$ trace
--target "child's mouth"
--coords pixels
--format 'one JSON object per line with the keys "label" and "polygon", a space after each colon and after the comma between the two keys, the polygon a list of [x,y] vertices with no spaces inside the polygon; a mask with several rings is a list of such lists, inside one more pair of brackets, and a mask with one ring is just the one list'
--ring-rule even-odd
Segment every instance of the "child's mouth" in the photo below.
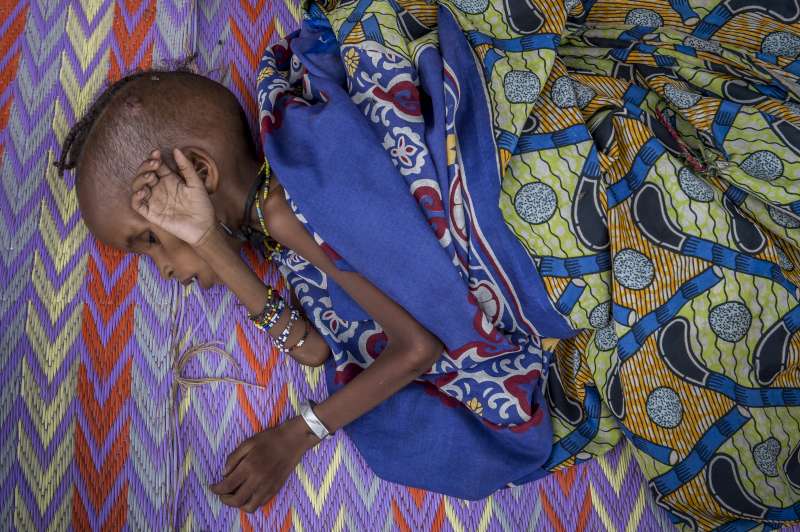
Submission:
{"label": "child's mouth", "polygon": [[186,279],[182,281],[181,282],[182,285],[187,286],[193,282],[194,282],[195,279],[197,279],[197,274],[193,274],[193,275]]}

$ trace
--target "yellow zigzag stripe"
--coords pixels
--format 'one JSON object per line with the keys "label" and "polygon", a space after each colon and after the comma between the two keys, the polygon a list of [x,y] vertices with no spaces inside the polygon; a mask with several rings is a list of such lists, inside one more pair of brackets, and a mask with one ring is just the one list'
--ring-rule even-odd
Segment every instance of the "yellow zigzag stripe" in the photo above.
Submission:
{"label": "yellow zigzag stripe", "polygon": [[342,504],[335,520],[333,525],[332,532],[342,532],[344,529],[345,523],[346,509],[344,505]]}
{"label": "yellow zigzag stripe", "polygon": [[[75,5],[70,5],[66,25],[66,32],[83,71],[87,69],[97,51],[103,50],[106,55],[110,53],[110,49],[101,47],[102,42],[108,33],[112,25],[114,11],[113,4],[109,6],[101,16],[101,20],[94,31],[88,35],[84,35],[79,18],[75,12]],[[93,0],[85,0],[82,4],[82,10],[90,24],[99,13],[99,8],[102,4]],[[97,67],[102,71],[101,65]],[[68,62],[64,60],[62,64]]]}
{"label": "yellow zigzag stripe", "polygon": [[296,510],[293,506],[291,509],[292,514],[292,518],[293,530],[296,532],[303,532],[304,529],[302,523],[299,518]]}
{"label": "yellow zigzag stripe", "polygon": [[[456,514],[451,503],[451,497],[444,497],[444,506],[446,518],[455,532],[464,532],[464,526]],[[486,499],[484,508],[476,530],[481,532],[485,532],[488,528],[489,523],[494,513],[493,503],[494,499],[490,497]],[[464,501],[466,504],[468,506],[468,501]]]}
{"label": "yellow zigzag stripe", "polygon": [[[56,374],[61,367],[65,352],[73,345],[80,331],[81,315],[81,305],[76,305],[71,314],[53,342],[49,341],[48,336],[30,299],[27,306],[26,334],[36,355],[41,369],[48,378],[48,382],[52,382]],[[50,300],[44,299],[45,303]]]}
{"label": "yellow zigzag stripe", "polygon": [[[300,367],[302,367],[306,381],[309,385],[311,389],[316,390],[317,386],[320,381],[320,378],[324,371],[324,366],[315,367],[311,367],[303,365]],[[284,358],[285,363],[288,363],[289,359],[288,358]]]}
{"label": "yellow zigzag stripe", "polygon": [[[74,438],[69,435],[74,431],[75,421],[71,423],[67,431],[67,437],[62,438],[58,443],[55,454],[45,470],[40,465],[30,439],[21,421],[18,421],[18,428],[19,439],[18,444],[18,462],[35,498],[40,514],[44,513],[59,486],[72,460],[74,451]],[[25,502],[17,490],[15,504],[15,508],[19,509],[25,506]],[[27,528],[18,526],[19,530]]]}
{"label": "yellow zigzag stripe", "polygon": [[[56,289],[51,282],[40,255],[38,248],[34,255],[33,267],[31,279],[38,296],[46,307],[51,323],[55,324],[68,304],[74,302],[82,282],[86,268],[87,256],[83,255],[79,260],[78,264],[69,275],[62,286]],[[47,237],[42,233],[46,242]]]}
{"label": "yellow zigzag stripe", "polygon": [[183,457],[183,461],[181,465],[181,474],[180,478],[182,479],[181,485],[188,477],[188,475],[192,467],[193,457],[193,447],[190,445],[188,445]]}
{"label": "yellow zigzag stripe", "polygon": [[178,416],[179,420],[179,424],[183,424],[184,418],[188,412],[191,405],[192,386],[181,390],[181,399],[179,405],[179,411]]}
{"label": "yellow zigzag stripe", "polygon": [[626,527],[626,532],[635,532],[638,530],[638,526],[644,511],[647,494],[643,483],[639,488],[639,492],[633,510],[630,515]]}
{"label": "yellow zigzag stripe", "polygon": [[276,31],[281,40],[282,39],[286,37],[286,31],[279,19],[276,18],[275,21]]}
{"label": "yellow zigzag stripe", "polygon": [[455,514],[451,505],[449,497],[444,497],[444,502],[445,514],[454,531],[455,532],[463,532],[463,525]]}
{"label": "yellow zigzag stripe", "polygon": [[[84,86],[80,84],[68,60],[63,59],[60,74],[60,83],[76,117],[82,115],[102,86],[108,73],[109,63],[108,52],[92,73]],[[59,142],[63,142],[69,129],[65,115],[60,102],[56,101],[54,108],[53,130]]]}
{"label": "yellow zigzag stripe", "polygon": [[296,3],[291,0],[285,0],[286,7],[289,12],[293,17],[296,22],[300,21],[302,17],[302,6],[305,2],[298,1]]}
{"label": "yellow zigzag stripe", "polygon": [[[42,399],[27,360],[23,358],[22,365],[22,380],[21,395],[24,400],[43,446],[47,447],[51,442],[59,422],[63,419],[70,404],[70,400],[74,394],[76,385],[77,365],[77,360],[75,360],[57,391],[55,396],[49,404]],[[73,438],[68,433],[65,438]]]}
{"label": "yellow zigzag stripe", "polygon": [[[82,115],[107,77],[109,62],[110,49],[102,49],[103,55],[94,70],[84,84],[79,83],[74,72],[66,51],[62,54],[59,78],[60,83],[76,117]],[[74,5],[69,7],[66,30],[75,54],[78,58],[82,71],[86,71],[87,67],[101,49],[100,45],[110,31],[113,19],[113,6],[109,6],[103,14],[100,22],[94,32],[84,36]],[[69,128],[64,112],[59,101],[56,102],[52,127],[59,143],[63,142]],[[83,10],[86,14],[88,19],[93,20],[98,14],[98,3],[91,1],[85,1]]]}
{"label": "yellow zigzag stripe", "polygon": [[[640,485],[636,501],[627,521],[626,532],[636,532],[643,513],[646,501],[645,486]],[[606,530],[616,530],[616,529],[605,507],[605,502],[601,499],[593,482],[590,482],[590,489],[592,504],[594,510],[602,522]]]}
{"label": "yellow zigzag stripe", "polygon": [[[51,213],[44,198],[42,204],[42,213],[39,224],[39,230],[46,239],[46,244],[51,252],[59,274],[66,264],[86,238],[87,232],[84,223],[78,223],[63,242],[61,239]],[[62,224],[66,226],[69,221],[78,211],[77,194],[72,193],[65,179],[58,177],[57,170],[53,165],[55,158],[53,150],[48,151],[48,162],[45,177],[61,219]],[[54,128],[57,119],[65,120],[60,104],[56,102],[57,111],[54,118]],[[67,127],[65,121],[63,127],[65,132]],[[58,250],[55,254],[52,250]],[[54,245],[50,245],[51,241]]]}
{"label": "yellow zigzag stripe", "polygon": [[[337,443],[332,459],[321,484],[319,490],[315,490],[313,485],[306,472],[302,462],[297,466],[296,471],[297,476],[317,516],[320,515],[323,504],[327,497],[333,483],[334,478],[341,464],[342,458],[342,445],[341,440]],[[313,461],[314,457],[309,459]]]}
{"label": "yellow zigzag stripe", "polygon": [[632,457],[631,445],[624,445],[621,451],[617,467],[613,468],[609,460],[606,455],[597,456],[597,462],[609,481],[614,490],[616,495],[619,496],[621,488],[627,474]]}
{"label": "yellow zigzag stripe", "polygon": [[493,497],[487,498],[483,513],[479,522],[478,529],[479,532],[485,532],[488,528],[490,520],[494,513],[493,503],[494,501]]}
{"label": "yellow zigzag stripe", "polygon": [[[52,519],[48,524],[46,531],[64,530],[68,529],[71,521],[71,513],[72,509],[71,505],[72,497],[64,496],[60,505],[54,514]],[[16,529],[21,530],[36,530],[37,528],[32,519],[24,502],[20,503],[22,501],[18,487],[15,491],[15,513],[14,520]]]}
{"label": "yellow zigzag stripe", "polygon": [[195,529],[192,525],[193,521],[193,513],[190,509],[184,522],[180,527],[181,532],[190,532]]}

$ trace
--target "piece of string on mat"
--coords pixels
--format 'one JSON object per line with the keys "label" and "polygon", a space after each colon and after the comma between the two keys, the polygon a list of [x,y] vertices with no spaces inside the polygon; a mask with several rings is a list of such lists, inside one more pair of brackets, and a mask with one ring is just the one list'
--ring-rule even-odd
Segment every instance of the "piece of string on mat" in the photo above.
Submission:
{"label": "piece of string on mat", "polygon": [[[267,390],[266,386],[249,382],[233,377],[184,377],[183,371],[187,364],[201,353],[208,351],[217,353],[234,366],[241,375],[242,367],[231,354],[217,345],[223,343],[219,340],[204,342],[189,347],[180,354],[181,339],[179,335],[183,329],[184,308],[187,297],[179,291],[178,296],[172,299],[175,303],[172,309],[170,319],[172,324],[170,353],[171,367],[173,378],[171,389],[170,404],[172,408],[172,421],[169,425],[169,429],[171,457],[171,465],[168,469],[168,474],[173,476],[167,480],[169,484],[170,528],[176,531],[178,515],[178,495],[182,481],[182,463],[183,455],[179,436],[180,428],[181,391],[187,391],[194,387],[219,382],[235,384]],[[193,329],[187,343],[194,335]]]}

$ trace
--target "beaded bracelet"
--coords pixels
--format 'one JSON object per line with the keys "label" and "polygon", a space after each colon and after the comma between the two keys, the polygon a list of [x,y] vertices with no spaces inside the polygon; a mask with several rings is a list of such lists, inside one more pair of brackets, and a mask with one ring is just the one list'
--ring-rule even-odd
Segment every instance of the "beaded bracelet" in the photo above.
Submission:
{"label": "beaded bracelet", "polygon": [[310,328],[307,321],[304,323],[306,323],[304,333],[300,339],[293,346],[288,348],[287,351],[290,352],[295,348],[299,348],[303,346],[309,333]]}
{"label": "beaded bracelet", "polygon": [[248,313],[248,318],[253,321],[262,321],[273,309],[277,305],[277,301],[281,297],[275,298],[272,290],[268,287],[264,306],[260,313]]}
{"label": "beaded bracelet", "polygon": [[248,313],[248,316],[251,320],[255,320],[263,317],[267,313],[268,309],[271,304],[275,305],[274,298],[274,289],[271,285],[267,285],[266,298],[265,305],[260,314],[252,314]]}
{"label": "beaded bracelet", "polygon": [[268,299],[261,313],[257,315],[248,314],[248,317],[254,322],[255,326],[264,331],[267,332],[277,323],[280,315],[285,307],[285,303],[283,299],[279,297],[272,299]]}
{"label": "beaded bracelet", "polygon": [[287,352],[285,343],[289,335],[290,335],[293,323],[298,320],[299,316],[299,310],[292,308],[289,321],[284,329],[277,338],[274,338],[273,341],[276,346],[280,352]]}
{"label": "beaded bracelet", "polygon": [[279,299],[272,312],[265,320],[261,328],[267,333],[278,321],[285,307],[285,303],[283,299]]}

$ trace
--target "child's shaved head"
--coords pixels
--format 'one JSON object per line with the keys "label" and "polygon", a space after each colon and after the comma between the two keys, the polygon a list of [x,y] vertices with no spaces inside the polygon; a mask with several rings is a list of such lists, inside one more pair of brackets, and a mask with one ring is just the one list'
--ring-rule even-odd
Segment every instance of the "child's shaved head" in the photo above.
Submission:
{"label": "child's shaved head", "polygon": [[214,282],[215,274],[186,244],[146,220],[131,208],[132,182],[140,166],[158,149],[165,164],[177,171],[171,150],[178,147],[188,157],[205,183],[217,218],[235,229],[251,221],[242,215],[248,192],[258,177],[259,159],[246,116],[236,97],[224,85],[181,68],[175,71],[147,71],[130,75],[113,84],[97,99],[83,118],[73,126],[65,140],[60,159],[56,164],[61,174],[68,169],[74,169],[77,196],[82,218],[93,235],[105,244],[123,250],[148,254],[158,264],[163,276],[184,279],[196,274],[206,287]]}
{"label": "child's shaved head", "polygon": [[90,175],[96,180],[103,181],[101,188],[114,196],[125,191],[137,167],[154,148],[160,148],[168,162],[172,147],[184,145],[200,138],[209,146],[211,155],[217,160],[239,155],[254,156],[255,149],[244,113],[235,96],[224,86],[214,81],[187,71],[157,72],[157,71],[137,73],[122,79],[113,85],[97,100],[84,119],[77,123],[66,139],[61,159],[57,165],[61,170],[75,168],[77,184],[79,175]]}
{"label": "child's shaved head", "polygon": [[[152,149],[177,147],[191,137],[206,139],[215,147],[213,157],[223,156],[219,148],[234,149],[250,155],[255,150],[244,112],[233,94],[222,85],[205,77],[186,71],[159,72],[153,71],[133,74],[116,82],[97,100],[84,119],[77,123],[66,139],[62,159],[57,165],[62,169],[75,168],[77,176],[88,172],[109,180],[109,185],[128,183],[137,167]],[[165,154],[171,153],[171,149],[164,149]]]}

